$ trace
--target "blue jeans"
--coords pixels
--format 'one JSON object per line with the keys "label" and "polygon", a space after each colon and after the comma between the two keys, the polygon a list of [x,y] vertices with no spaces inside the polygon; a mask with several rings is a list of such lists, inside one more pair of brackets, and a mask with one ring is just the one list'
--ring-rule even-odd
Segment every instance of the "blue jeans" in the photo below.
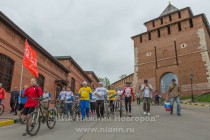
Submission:
{"label": "blue jeans", "polygon": [[[89,114],[89,100],[81,100],[80,103],[80,109],[82,116],[83,120],[85,117],[86,114],[88,118],[89,115],[88,112]],[[86,112],[85,113],[85,111],[86,111]]]}
{"label": "blue jeans", "polygon": [[180,98],[178,97],[173,97],[175,98],[171,98],[170,101],[172,112],[173,110],[174,101],[176,101],[177,105],[177,114],[180,114],[181,110],[180,102]]}
{"label": "blue jeans", "polygon": [[69,110],[71,115],[72,113],[72,103],[65,103],[64,106],[64,114],[68,116],[68,112]]}
{"label": "blue jeans", "polygon": [[2,99],[0,99],[0,105],[2,103]]}

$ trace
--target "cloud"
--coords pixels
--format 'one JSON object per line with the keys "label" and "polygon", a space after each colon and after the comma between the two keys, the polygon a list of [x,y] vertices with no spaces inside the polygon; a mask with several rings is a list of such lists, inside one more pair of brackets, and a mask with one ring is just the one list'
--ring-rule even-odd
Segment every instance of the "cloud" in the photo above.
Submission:
{"label": "cloud", "polygon": [[[84,70],[92,70],[100,77],[108,77],[113,82],[117,81],[121,74],[129,74],[133,72],[134,60],[134,53],[133,42],[130,37],[132,36],[147,31],[143,23],[154,18],[158,17],[168,4],[168,1],[164,0],[149,0],[145,1],[141,0],[64,0],[57,1],[59,0],[20,0],[6,1],[1,0],[0,10],[42,46],[53,55],[69,55],[73,57]],[[188,0],[184,1],[176,0],[172,0],[171,3],[179,9],[190,6],[195,14],[206,13],[209,20],[210,18],[210,11],[208,6],[210,3],[208,0],[202,0],[202,3],[195,0]]]}

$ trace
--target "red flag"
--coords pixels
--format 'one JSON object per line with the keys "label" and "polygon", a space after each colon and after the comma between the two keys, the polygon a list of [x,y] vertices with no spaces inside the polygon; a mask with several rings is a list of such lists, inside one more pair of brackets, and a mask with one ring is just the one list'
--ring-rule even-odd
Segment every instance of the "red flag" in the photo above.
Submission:
{"label": "red flag", "polygon": [[25,47],[24,54],[23,63],[24,67],[28,69],[35,77],[38,77],[38,73],[37,60],[37,56],[36,51],[33,50],[28,43],[26,39],[25,42]]}

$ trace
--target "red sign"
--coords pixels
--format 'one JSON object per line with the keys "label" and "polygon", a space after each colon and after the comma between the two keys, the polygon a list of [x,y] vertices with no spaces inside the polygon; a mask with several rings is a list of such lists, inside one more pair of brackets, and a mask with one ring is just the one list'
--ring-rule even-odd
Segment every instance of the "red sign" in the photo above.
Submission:
{"label": "red sign", "polygon": [[33,50],[28,43],[26,39],[25,42],[25,47],[24,54],[23,63],[24,67],[28,69],[35,77],[38,77],[38,73],[37,60],[37,56],[36,51]]}

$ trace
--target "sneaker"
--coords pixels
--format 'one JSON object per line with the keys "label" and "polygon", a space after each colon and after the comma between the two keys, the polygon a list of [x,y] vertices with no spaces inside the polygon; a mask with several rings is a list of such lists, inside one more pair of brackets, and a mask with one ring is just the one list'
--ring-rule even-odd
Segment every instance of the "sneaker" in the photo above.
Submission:
{"label": "sneaker", "polygon": [[143,115],[146,115],[148,113],[144,112]]}
{"label": "sneaker", "polygon": [[150,116],[150,113],[148,113],[148,116]]}
{"label": "sneaker", "polygon": [[28,135],[27,131],[25,131],[22,135],[24,136]]}
{"label": "sneaker", "polygon": [[181,116],[181,114],[179,113],[176,115]]}
{"label": "sneaker", "polygon": [[132,116],[130,112],[129,115],[130,118]]}

